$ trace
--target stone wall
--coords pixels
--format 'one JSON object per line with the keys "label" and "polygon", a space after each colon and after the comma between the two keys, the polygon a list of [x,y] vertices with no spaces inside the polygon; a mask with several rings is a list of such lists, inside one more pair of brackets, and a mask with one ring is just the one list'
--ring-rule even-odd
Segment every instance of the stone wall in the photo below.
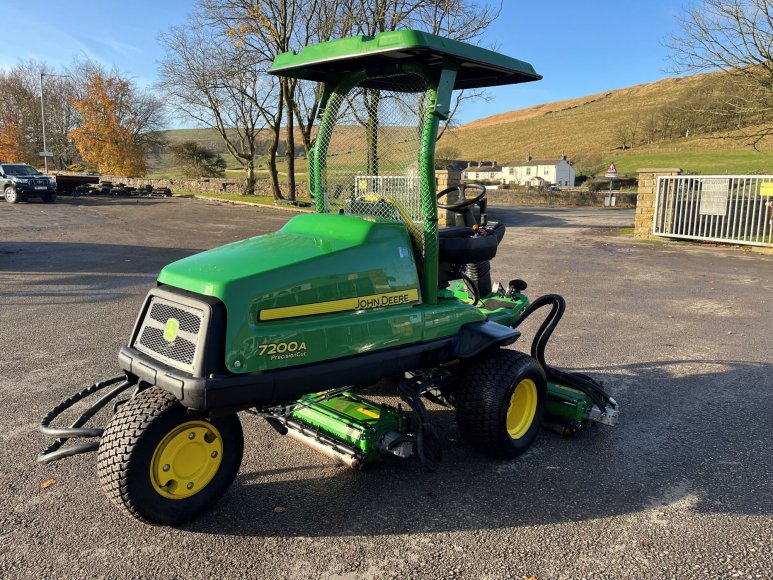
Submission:
{"label": "stone wall", "polygon": [[[604,199],[609,192],[593,192],[581,190],[574,190],[554,192],[531,190],[523,191],[515,190],[499,189],[497,190],[489,190],[488,199],[490,204],[519,205],[583,206],[604,206]],[[614,192],[615,200],[615,207],[624,207],[631,208],[636,206],[637,193],[626,193]]]}
{"label": "stone wall", "polygon": [[[514,190],[501,189],[488,191],[489,204],[518,205],[589,206],[603,206],[607,192],[569,191],[554,192],[531,190]],[[138,188],[148,185],[158,188],[168,187],[173,193],[183,192],[204,193],[222,193],[241,194],[244,181],[239,179],[217,178],[188,179],[182,178],[172,178],[154,179],[104,175],[99,178],[101,182],[109,181],[115,185],[119,183]],[[436,181],[438,191],[460,183],[461,179],[461,171],[437,170]],[[637,202],[637,193],[616,193],[616,207],[635,207]],[[271,183],[267,177],[258,177],[256,181],[255,194],[261,196],[271,196]],[[438,217],[441,225],[449,225],[454,223],[454,214],[440,209]],[[299,199],[310,199],[307,182],[297,182],[297,195]],[[281,183],[283,194],[287,195],[287,185]],[[456,200],[449,198],[449,203]]]}
{"label": "stone wall", "polygon": [[[102,175],[99,180],[103,182],[107,181],[115,184],[122,183],[126,185],[138,188],[148,185],[158,188],[168,187],[173,193],[182,192],[205,193],[224,193],[241,194],[244,186],[244,180],[240,179],[216,178],[204,178],[196,179],[174,178],[155,179]],[[266,177],[257,177],[255,188],[255,194],[261,196],[272,196],[270,179]],[[298,197],[308,199],[308,188],[306,182],[297,182],[296,187]],[[283,194],[287,195],[287,184],[280,183]]]}
{"label": "stone wall", "polygon": [[[461,184],[462,172],[458,170],[448,169],[435,171],[436,183],[436,189],[438,192],[450,187]],[[452,212],[438,208],[438,223],[442,226],[448,226],[455,225],[455,218],[456,214]],[[452,192],[446,198],[445,203],[455,203],[458,199],[459,195]]]}
{"label": "stone wall", "polygon": [[644,168],[636,170],[639,175],[634,234],[636,238],[650,239],[654,236],[652,232],[653,228],[655,200],[658,176],[673,176],[680,175],[682,170],[678,168]]}

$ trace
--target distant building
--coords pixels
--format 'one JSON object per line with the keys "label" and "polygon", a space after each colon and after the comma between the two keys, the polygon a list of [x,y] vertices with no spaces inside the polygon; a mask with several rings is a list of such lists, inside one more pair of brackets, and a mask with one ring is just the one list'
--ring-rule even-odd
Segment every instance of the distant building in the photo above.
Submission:
{"label": "distant building", "polygon": [[532,159],[530,155],[525,162],[515,162],[503,164],[502,171],[502,183],[538,187],[553,185],[564,187],[575,187],[576,171],[563,154],[559,159]]}
{"label": "distant building", "polygon": [[485,162],[475,165],[470,164],[463,172],[462,176],[464,180],[475,181],[494,181],[501,182],[503,177],[503,167],[500,166],[495,162]]}
{"label": "distant building", "polygon": [[474,164],[470,162],[462,174],[463,180],[474,181],[490,181],[505,184],[519,185],[539,188],[554,185],[561,187],[574,187],[576,174],[574,169],[565,155],[557,159],[532,159],[530,155],[525,162],[512,162],[499,165],[495,162],[482,162]]}

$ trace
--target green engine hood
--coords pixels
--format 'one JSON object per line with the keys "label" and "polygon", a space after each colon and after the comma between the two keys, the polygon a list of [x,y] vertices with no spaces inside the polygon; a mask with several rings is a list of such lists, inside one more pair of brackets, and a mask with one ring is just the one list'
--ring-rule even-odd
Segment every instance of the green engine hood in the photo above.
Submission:
{"label": "green engine hood", "polygon": [[225,301],[231,290],[241,282],[261,275],[334,255],[364,244],[376,244],[390,241],[395,242],[396,230],[405,229],[398,224],[372,222],[347,216],[315,214],[297,215],[277,232],[251,238],[206,251],[175,262],[163,268],[158,278],[159,282],[197,293],[216,297]]}
{"label": "green engine hood", "polygon": [[[410,241],[405,225],[394,222],[374,221],[342,215],[320,214],[303,214],[293,218],[278,232],[247,239],[182,259],[165,267],[158,276],[159,283],[220,299],[227,308],[226,355],[229,363],[236,360],[245,361],[256,337],[274,336],[268,342],[281,340],[284,332],[297,321],[307,327],[324,312],[335,312],[351,309],[341,303],[353,299],[382,300],[388,305],[395,294],[405,295],[408,302],[420,302],[419,280]],[[260,370],[261,366],[235,365],[240,371]],[[342,341],[339,337],[314,341],[319,345]],[[381,303],[370,302],[353,309],[378,306]],[[320,321],[320,325],[330,326],[330,322]]]}

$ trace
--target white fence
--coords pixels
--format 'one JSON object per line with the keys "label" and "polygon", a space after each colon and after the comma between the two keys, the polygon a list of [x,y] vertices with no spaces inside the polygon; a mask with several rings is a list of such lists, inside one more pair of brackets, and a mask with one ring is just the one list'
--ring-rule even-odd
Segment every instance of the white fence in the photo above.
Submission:
{"label": "white fence", "polygon": [[722,242],[761,246],[773,246],[773,175],[736,176],[708,175],[704,176],[677,176],[659,177],[656,190],[653,233],[658,236]]}

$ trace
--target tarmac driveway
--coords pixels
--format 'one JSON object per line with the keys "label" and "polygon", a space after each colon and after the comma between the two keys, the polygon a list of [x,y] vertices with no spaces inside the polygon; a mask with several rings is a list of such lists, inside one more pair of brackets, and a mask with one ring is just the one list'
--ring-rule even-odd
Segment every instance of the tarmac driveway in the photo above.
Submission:
{"label": "tarmac driveway", "polygon": [[243,415],[247,448],[238,481],[211,513],[181,529],[149,527],[124,517],[109,504],[98,487],[93,453],[40,467],[33,460],[45,444],[35,425],[47,411],[78,388],[117,372],[116,353],[128,336],[145,294],[162,265],[195,252],[280,227],[292,213],[185,199],[63,199],[55,204],[0,205],[0,577],[64,577],[445,578],[449,577],[536,578],[773,577],[773,257],[686,244],[637,242],[616,232],[633,224],[633,211],[597,208],[492,208],[491,215],[508,223],[508,232],[493,267],[494,280],[527,279],[531,297],[556,291],[566,297],[569,308],[547,352],[550,363],[599,376],[622,405],[621,423],[615,428],[599,427],[570,440],[545,431],[527,455],[507,464],[484,459],[460,442],[452,412],[432,405],[429,410],[447,442],[441,470],[425,475],[415,461],[386,460],[364,473],[351,472],[282,437],[257,418]]}

